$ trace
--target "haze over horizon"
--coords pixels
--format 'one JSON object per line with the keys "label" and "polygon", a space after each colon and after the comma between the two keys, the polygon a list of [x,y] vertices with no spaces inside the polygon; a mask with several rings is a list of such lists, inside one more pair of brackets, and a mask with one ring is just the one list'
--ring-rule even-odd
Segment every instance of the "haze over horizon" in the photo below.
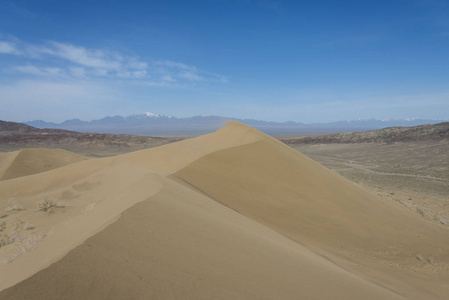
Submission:
{"label": "haze over horizon", "polygon": [[315,122],[311,123],[297,122],[289,120],[290,121],[279,121],[281,122],[263,120],[259,119],[245,118],[236,118],[231,116],[211,115],[195,115],[183,117],[180,117],[172,115],[159,114],[151,112],[142,112],[129,115],[115,115],[105,116],[94,119],[86,119],[74,118],[65,120],[61,122],[54,122],[43,120],[33,120],[22,122],[28,124],[35,122],[39,122],[59,124],[72,121],[93,122],[117,117],[121,119],[127,119],[131,118],[134,119],[149,120],[153,119],[160,120],[180,119],[203,118],[212,118],[233,120],[242,121],[249,120],[247,121],[266,122],[272,122],[276,124],[288,123],[292,123],[308,125],[317,124],[329,124],[345,122],[351,123],[352,122],[367,122],[372,121],[376,122],[378,121],[387,123],[396,121],[401,122],[413,122],[432,121],[436,123],[449,121],[449,119],[432,119],[410,118],[387,118],[383,119],[369,118],[360,118],[348,120],[340,120],[332,122],[325,122],[321,123]]}
{"label": "haze over horizon", "polygon": [[199,115],[213,115],[281,122],[290,121],[309,123],[372,118],[382,119],[393,118],[447,119],[449,108],[448,69],[449,24],[447,20],[449,4],[441,0],[383,1],[370,2],[348,1],[339,2],[323,1],[309,3],[269,0],[245,0],[225,1],[213,0],[148,2],[106,2],[8,1],[0,0],[0,105],[0,119],[21,122],[39,119],[56,122],[75,118],[90,120],[116,115],[124,116],[146,111],[180,117]]}

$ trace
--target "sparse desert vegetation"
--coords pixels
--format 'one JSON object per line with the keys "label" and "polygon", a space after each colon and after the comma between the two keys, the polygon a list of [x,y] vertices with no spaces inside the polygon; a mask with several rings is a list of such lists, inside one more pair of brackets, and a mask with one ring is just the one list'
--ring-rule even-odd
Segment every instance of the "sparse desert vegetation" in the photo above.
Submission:
{"label": "sparse desert vegetation", "polygon": [[43,200],[37,203],[38,210],[42,212],[51,213],[53,213],[56,209],[64,207],[60,205],[59,206],[58,202],[46,198],[46,199]]}
{"label": "sparse desert vegetation", "polygon": [[14,242],[14,241],[11,237],[4,235],[0,233],[0,248],[4,246],[8,245]]}
{"label": "sparse desert vegetation", "polygon": [[14,199],[10,199],[6,208],[7,213],[8,212],[19,211],[23,209],[23,205],[19,202]]}
{"label": "sparse desert vegetation", "polygon": [[3,245],[4,246],[11,243],[11,239],[5,234],[4,235],[4,231],[6,228],[6,222],[2,221],[0,221],[0,249]]}
{"label": "sparse desert vegetation", "polygon": [[17,247],[19,251],[18,251],[17,255],[30,251],[38,244],[38,242],[45,238],[46,234],[30,234],[28,235],[18,235],[16,238],[16,247]]}
{"label": "sparse desert vegetation", "polygon": [[0,264],[6,264],[10,263],[15,259],[24,253],[28,252],[35,248],[39,242],[45,238],[47,234],[37,233],[25,234],[16,232],[13,236],[5,237],[5,241],[6,241],[4,245],[8,245],[12,244],[14,247],[13,251],[9,251],[7,255],[0,256]]}
{"label": "sparse desert vegetation", "polygon": [[31,222],[26,222],[19,218],[14,220],[13,223],[4,221],[0,221],[0,248],[7,246],[10,247],[8,250],[0,249],[0,263],[5,264],[9,263],[24,253],[32,250],[38,243],[40,241],[45,238],[47,234],[40,232],[35,232],[34,229],[36,228]]}

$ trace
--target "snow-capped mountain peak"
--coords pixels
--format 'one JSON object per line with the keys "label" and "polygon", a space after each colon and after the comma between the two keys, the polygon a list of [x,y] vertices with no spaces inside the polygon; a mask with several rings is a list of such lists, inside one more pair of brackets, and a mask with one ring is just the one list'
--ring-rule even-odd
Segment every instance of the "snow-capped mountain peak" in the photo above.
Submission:
{"label": "snow-capped mountain peak", "polygon": [[126,119],[149,119],[147,118],[154,119],[171,119],[175,117],[168,115],[155,114],[150,112],[145,112],[143,113],[135,114],[127,116]]}
{"label": "snow-capped mountain peak", "polygon": [[141,115],[146,115],[148,117],[160,117],[158,116],[160,115],[149,112],[145,112]]}

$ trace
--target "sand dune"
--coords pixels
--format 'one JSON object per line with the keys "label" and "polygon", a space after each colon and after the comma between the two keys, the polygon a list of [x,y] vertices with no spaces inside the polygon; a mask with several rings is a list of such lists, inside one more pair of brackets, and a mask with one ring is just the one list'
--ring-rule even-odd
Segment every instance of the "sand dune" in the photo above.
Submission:
{"label": "sand dune", "polygon": [[0,153],[0,180],[5,180],[30,175],[43,172],[87,159],[82,156],[60,149],[50,149],[33,148],[29,149],[24,149],[8,153]]}
{"label": "sand dune", "polygon": [[[343,299],[402,299],[397,295],[359,278],[336,266],[302,246],[235,212],[187,188],[173,182],[167,182],[162,192],[124,212],[119,220],[75,249],[60,261],[0,295],[9,299],[25,299],[29,297],[47,298],[52,295],[59,299],[69,294],[74,299],[187,299],[209,299],[213,298],[228,299],[317,299],[337,297]],[[328,286],[323,290],[322,285]]]}
{"label": "sand dune", "polygon": [[[444,299],[449,292],[447,284],[449,265],[449,233],[447,229],[419,218],[373,194],[273,139],[256,130],[236,122],[232,122],[215,133],[159,147],[109,158],[82,161],[41,173],[0,182],[0,211],[13,199],[23,208],[11,211],[1,219],[7,224],[2,234],[9,237],[16,229],[16,241],[0,248],[0,258],[4,258],[0,270],[0,299],[151,299],[156,298],[231,299]],[[36,198],[52,199],[58,205],[51,214],[38,211]],[[39,236],[34,245],[25,251],[16,251],[27,237]],[[35,225],[32,229],[16,226],[27,219]]]}
{"label": "sand dune", "polygon": [[[421,291],[426,291],[423,295],[437,293],[442,297],[449,292],[447,284],[449,260],[449,237],[447,229],[442,226],[425,221],[399,206],[370,193],[364,188],[351,182],[286,146],[273,139],[268,138],[254,143],[222,150],[203,157],[175,174],[219,202],[259,222],[296,241],[305,244],[347,268],[356,268],[357,272],[367,269],[372,280],[406,294],[415,289],[413,293],[417,294]],[[413,284],[410,286],[402,285],[405,274]],[[426,273],[429,279],[420,282],[421,273]]]}

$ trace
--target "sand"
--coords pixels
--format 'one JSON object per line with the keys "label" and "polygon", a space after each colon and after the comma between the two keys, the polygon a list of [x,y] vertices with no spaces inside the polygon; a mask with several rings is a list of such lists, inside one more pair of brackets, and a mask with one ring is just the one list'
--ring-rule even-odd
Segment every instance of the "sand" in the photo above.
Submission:
{"label": "sand", "polygon": [[[3,235],[17,237],[14,242],[0,248],[0,299],[186,299],[445,299],[449,291],[447,283],[449,267],[449,232],[447,228],[419,218],[405,209],[347,180],[272,138],[243,124],[232,122],[215,133],[171,144],[109,158],[85,160],[44,172],[0,181],[0,210],[8,212],[0,221],[6,224]],[[39,211],[35,201],[43,198],[52,200],[56,205],[50,213]],[[21,205],[22,209],[8,210],[11,200]],[[8,163],[0,157],[0,167]]]}
{"label": "sand", "polygon": [[5,180],[34,174],[44,172],[87,159],[85,157],[60,149],[29,148],[7,153],[0,153],[0,180]]}

